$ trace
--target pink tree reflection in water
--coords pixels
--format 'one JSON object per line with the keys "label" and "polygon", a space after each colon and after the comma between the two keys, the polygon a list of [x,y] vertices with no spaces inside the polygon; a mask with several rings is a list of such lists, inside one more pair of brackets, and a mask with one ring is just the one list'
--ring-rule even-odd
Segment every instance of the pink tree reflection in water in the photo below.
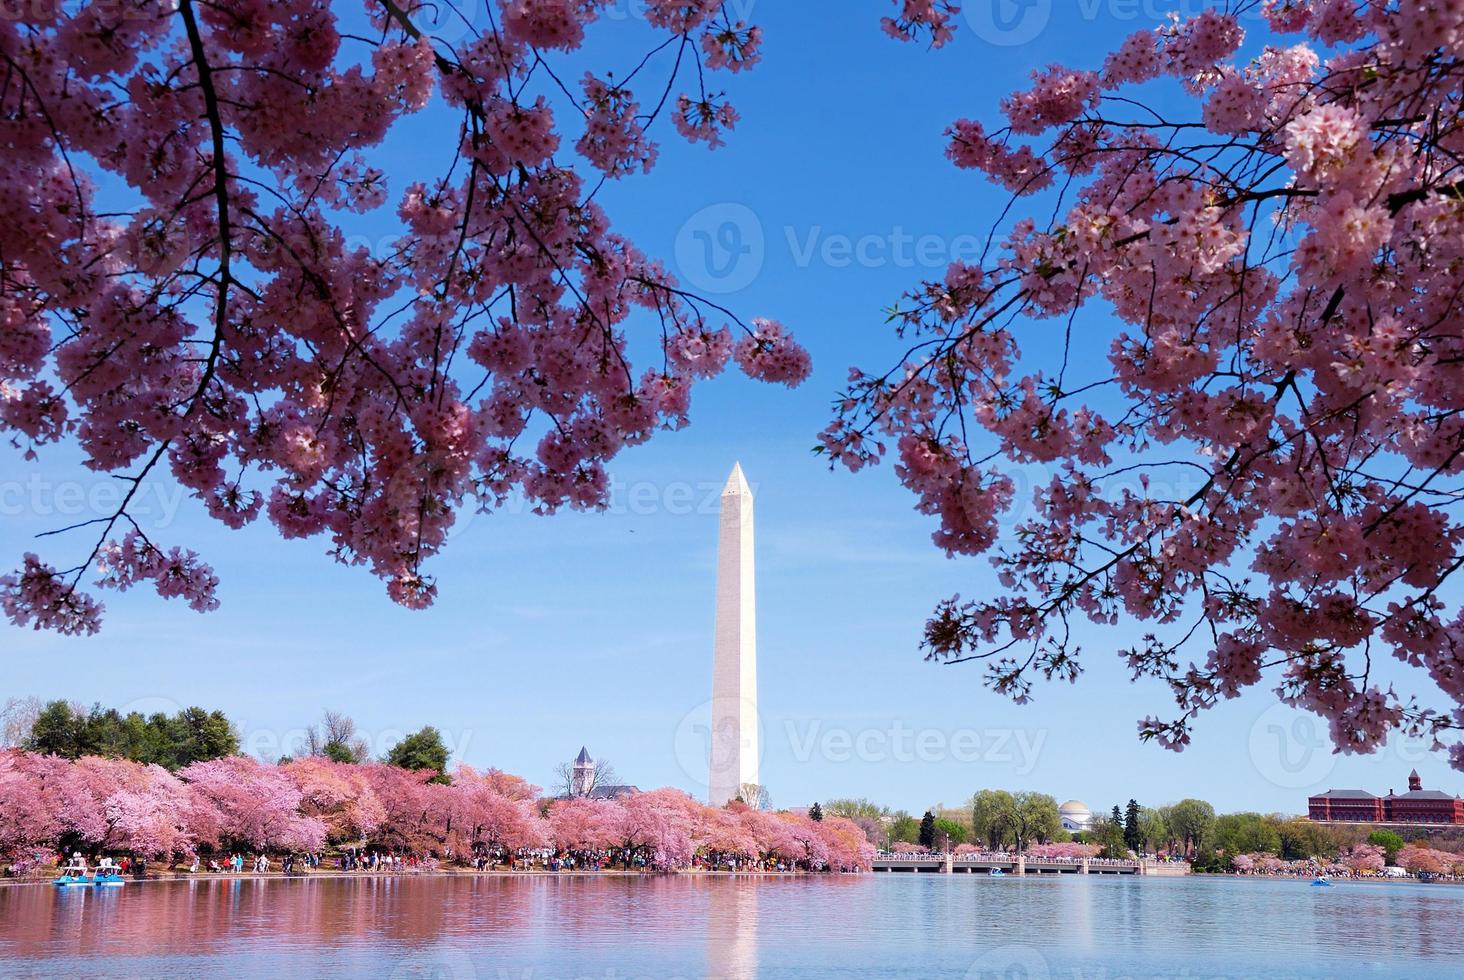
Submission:
{"label": "pink tree reflection in water", "polygon": [[[1236,976],[1354,976],[1356,963],[1376,964],[1388,976],[1455,977],[1464,949],[1464,889],[1413,883],[1345,883],[1320,895],[1303,882],[1262,879],[1151,879],[1050,875],[1019,881],[960,875],[719,876],[691,875],[317,877],[291,880],[213,879],[132,884],[121,890],[57,889],[48,885],[0,886],[0,976],[72,974],[152,978],[169,975],[470,978],[633,977],[749,977],[768,972],[823,980],[834,976],[909,974],[961,977],[999,946],[1045,965],[1052,976],[1204,976],[1222,959]],[[1020,921],[1020,936],[993,925]]]}

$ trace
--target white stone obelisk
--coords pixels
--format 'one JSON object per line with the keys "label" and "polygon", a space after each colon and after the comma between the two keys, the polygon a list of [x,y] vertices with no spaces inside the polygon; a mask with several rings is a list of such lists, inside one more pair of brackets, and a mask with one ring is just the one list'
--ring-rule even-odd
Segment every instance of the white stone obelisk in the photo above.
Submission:
{"label": "white stone obelisk", "polygon": [[738,796],[744,784],[759,784],[756,654],[753,495],[738,463],[721,494],[718,556],[712,708],[709,754],[709,803],[720,807]]}

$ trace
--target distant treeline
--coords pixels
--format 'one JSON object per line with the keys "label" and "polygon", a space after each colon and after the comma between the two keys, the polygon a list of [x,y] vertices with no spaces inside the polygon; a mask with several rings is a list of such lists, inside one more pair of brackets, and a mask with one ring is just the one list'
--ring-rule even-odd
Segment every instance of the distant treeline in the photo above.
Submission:
{"label": "distant treeline", "polygon": [[1087,829],[1073,834],[1063,829],[1057,800],[1048,794],[989,789],[978,791],[964,809],[928,809],[921,818],[858,798],[824,801],[822,810],[854,820],[879,845],[892,848],[906,842],[937,850],[969,843],[996,850],[1069,842],[1096,845],[1102,857],[1122,858],[1147,853],[1187,858],[1201,871],[1231,871],[1238,856],[1272,855],[1281,861],[1334,860],[1366,843],[1382,849],[1390,865],[1407,843],[1425,840],[1447,851],[1464,851],[1464,833],[1423,827],[1379,830],[1365,825],[1319,824],[1299,816],[1250,812],[1218,814],[1209,802],[1192,798],[1157,807],[1142,806],[1135,800],[1093,814]]}
{"label": "distant treeline", "polygon": [[[2,708],[4,744],[30,752],[72,760],[90,757],[131,761],[177,771],[195,763],[238,755],[241,741],[236,725],[221,711],[189,706],[174,713],[123,712],[94,703],[90,708],[59,699],[42,704],[37,698],[13,699]],[[355,722],[344,713],[326,710],[319,724],[307,727],[293,754],[303,757],[322,757],[338,763],[363,763],[369,760],[366,742],[357,735]],[[430,769],[445,779],[449,755],[439,731],[428,725],[392,746],[380,760],[408,770]],[[288,764],[290,755],[278,761]]]}
{"label": "distant treeline", "polygon": [[27,751],[74,760],[86,756],[125,759],[175,770],[196,763],[239,753],[239,736],[234,726],[222,712],[189,706],[171,715],[159,712],[148,715],[135,711],[124,714],[114,708],[103,708],[99,703],[86,710],[60,699],[45,704],[35,713],[28,730],[16,740]]}

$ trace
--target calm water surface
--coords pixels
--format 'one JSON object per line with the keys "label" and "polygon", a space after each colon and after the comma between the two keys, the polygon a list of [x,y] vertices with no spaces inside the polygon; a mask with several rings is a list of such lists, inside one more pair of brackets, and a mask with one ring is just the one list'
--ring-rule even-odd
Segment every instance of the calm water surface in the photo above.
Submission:
{"label": "calm water surface", "polygon": [[157,882],[104,891],[33,886],[0,888],[0,975],[9,976],[435,977],[444,980],[551,980],[555,978],[830,977],[1087,978],[1464,977],[1464,887],[1340,883],[1328,890],[1304,882],[1086,877],[1015,878],[927,875],[867,875],[830,878],[526,877]]}

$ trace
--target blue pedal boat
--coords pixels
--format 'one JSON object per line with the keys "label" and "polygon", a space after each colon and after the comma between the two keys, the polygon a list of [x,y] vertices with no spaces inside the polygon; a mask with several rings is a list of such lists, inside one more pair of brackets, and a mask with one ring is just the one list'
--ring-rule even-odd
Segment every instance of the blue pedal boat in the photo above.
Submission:
{"label": "blue pedal boat", "polygon": [[99,862],[92,880],[92,884],[97,887],[119,887],[125,884],[125,880],[120,872],[120,868],[113,864],[110,858],[104,858]]}
{"label": "blue pedal boat", "polygon": [[53,882],[57,887],[90,885],[91,881],[87,876],[88,870],[85,860],[78,854],[74,854],[60,870],[60,874]]}

